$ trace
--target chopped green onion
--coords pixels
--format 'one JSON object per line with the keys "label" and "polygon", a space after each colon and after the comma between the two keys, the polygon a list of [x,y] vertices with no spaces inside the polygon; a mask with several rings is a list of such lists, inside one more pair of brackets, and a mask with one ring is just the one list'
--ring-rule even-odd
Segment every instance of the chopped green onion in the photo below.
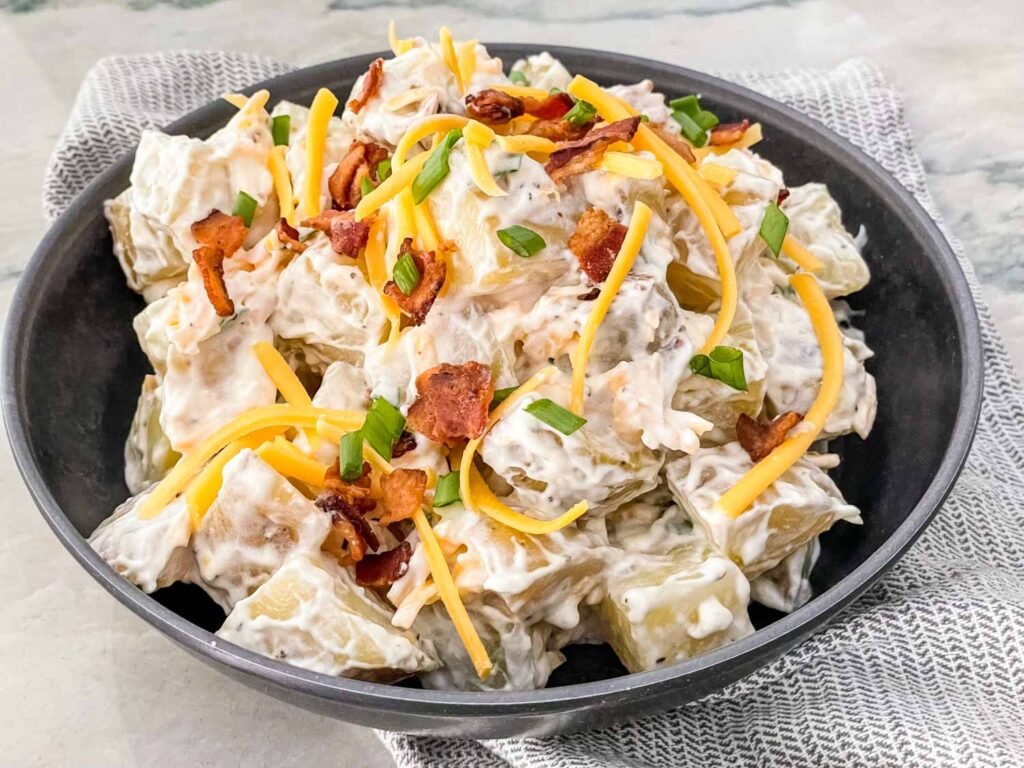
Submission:
{"label": "chopped green onion", "polygon": [[399,289],[406,296],[411,295],[418,285],[421,279],[421,274],[415,262],[409,253],[405,253],[396,263],[394,267],[393,278]]}
{"label": "chopped green onion", "polygon": [[220,320],[219,327],[222,332],[233,325],[237,320],[245,315],[249,312],[248,308],[244,308],[239,309],[233,314]]}
{"label": "chopped green onion", "polygon": [[581,126],[595,119],[596,115],[596,109],[586,101],[580,100],[563,116],[563,119],[576,126]]}
{"label": "chopped green onion", "polygon": [[511,70],[507,78],[514,84],[522,86],[529,86],[529,82],[524,73],[517,70]]}
{"label": "chopped green onion", "polygon": [[719,123],[719,119],[714,113],[702,109],[699,103],[699,98],[695,95],[688,96],[674,99],[669,102],[670,108],[674,111],[684,113],[701,128],[705,130],[709,130]]}
{"label": "chopped green onion", "polygon": [[640,114],[639,116],[641,124],[642,123],[649,123],[650,119],[648,115],[644,114]]}
{"label": "chopped green onion", "polygon": [[548,399],[544,398],[533,402],[526,406],[525,410],[539,420],[567,436],[572,434],[585,424],[587,420],[578,416]]}
{"label": "chopped green onion", "polygon": [[[549,95],[556,95],[563,92],[562,90],[556,87],[552,87],[549,91]],[[575,97],[572,98],[575,100]]]}
{"label": "chopped green onion", "polygon": [[374,398],[365,418],[361,432],[363,437],[378,454],[387,461],[391,460],[393,446],[405,427],[406,419],[396,407],[382,397]]}
{"label": "chopped green onion", "polygon": [[354,482],[362,476],[363,454],[363,433],[357,430],[346,434],[341,439],[339,445],[339,466],[341,479],[347,482]]}
{"label": "chopped green onion", "polygon": [[707,130],[703,128],[688,115],[680,111],[672,111],[672,118],[679,124],[681,134],[692,144],[696,147],[702,147],[706,144],[707,138]]}
{"label": "chopped green onion", "polygon": [[522,257],[531,257],[546,247],[546,243],[540,235],[530,229],[518,225],[514,225],[497,231],[498,238],[504,245]]}
{"label": "chopped green onion", "polygon": [[415,179],[412,185],[413,200],[417,205],[423,202],[433,190],[449,174],[449,152],[462,136],[461,129],[451,129],[441,143],[433,152]]}
{"label": "chopped green onion", "polygon": [[745,377],[742,351],[733,347],[725,346],[716,346],[709,355],[697,354],[690,361],[691,370],[696,374],[717,380],[739,391],[747,391],[747,383]]}
{"label": "chopped green onion", "polygon": [[232,215],[239,216],[242,218],[245,226],[250,228],[257,208],[257,201],[244,191],[239,191],[235,203]]}
{"label": "chopped green onion", "polygon": [[498,168],[492,169],[492,176],[497,177],[504,176],[519,171],[521,168],[523,154],[515,154],[509,156],[510,161],[508,165]]}
{"label": "chopped green onion", "polygon": [[279,115],[273,117],[271,130],[274,146],[287,146],[289,143],[290,127],[290,115]]}
{"label": "chopped green onion", "polygon": [[379,162],[376,169],[376,175],[379,182],[385,181],[391,174],[391,163],[390,159],[384,159]]}
{"label": "chopped green onion", "polygon": [[366,197],[368,195],[372,192],[374,188],[374,184],[368,176],[363,176],[360,182],[360,192],[362,197]]}
{"label": "chopped green onion", "polygon": [[781,210],[775,202],[770,202],[765,212],[759,231],[759,235],[776,257],[778,257],[789,226],[789,218]]}
{"label": "chopped green onion", "polygon": [[489,406],[489,410],[492,410],[503,402],[513,393],[518,389],[518,385],[514,386],[495,390],[491,402]]}
{"label": "chopped green onion", "polygon": [[461,500],[460,489],[460,475],[458,471],[454,471],[438,477],[434,493],[433,507],[442,507],[447,506]]}

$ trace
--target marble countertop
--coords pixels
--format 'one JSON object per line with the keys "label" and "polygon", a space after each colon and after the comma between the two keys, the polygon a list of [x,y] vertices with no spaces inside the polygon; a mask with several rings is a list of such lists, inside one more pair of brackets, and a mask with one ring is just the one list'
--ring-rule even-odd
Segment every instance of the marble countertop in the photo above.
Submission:
{"label": "marble countertop", "polygon": [[[495,41],[532,41],[610,49],[710,70],[830,67],[854,55],[873,59],[901,92],[940,210],[975,264],[994,315],[1019,367],[1024,365],[1024,103],[1024,31],[1009,0],[986,2],[771,0],[701,0],[686,4],[669,0],[567,0],[557,3],[476,0],[456,6],[440,1],[292,0],[286,4],[260,0],[0,0],[0,102],[7,106],[0,150],[0,187],[7,212],[0,224],[0,313],[5,314],[17,279],[45,227],[39,201],[44,166],[87,68],[103,55],[175,48],[248,50],[303,65],[386,47],[386,22],[394,17],[401,33],[433,34],[442,19],[458,33]],[[0,545],[0,763],[14,765],[222,765],[385,766],[392,762],[370,731],[309,714],[244,688],[198,663],[115,602],[79,568],[49,532],[27,494],[5,443],[0,448],[0,484],[7,532]]]}

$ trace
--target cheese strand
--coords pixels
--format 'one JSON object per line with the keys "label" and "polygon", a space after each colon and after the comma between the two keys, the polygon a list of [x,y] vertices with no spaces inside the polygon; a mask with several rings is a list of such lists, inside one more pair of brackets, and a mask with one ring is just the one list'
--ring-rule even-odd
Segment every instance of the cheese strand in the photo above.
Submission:
{"label": "cheese strand", "polygon": [[321,190],[327,134],[330,120],[339,104],[337,97],[328,89],[320,88],[311,105],[306,128],[306,161],[305,176],[303,180],[302,207],[304,218],[315,218],[321,212]]}

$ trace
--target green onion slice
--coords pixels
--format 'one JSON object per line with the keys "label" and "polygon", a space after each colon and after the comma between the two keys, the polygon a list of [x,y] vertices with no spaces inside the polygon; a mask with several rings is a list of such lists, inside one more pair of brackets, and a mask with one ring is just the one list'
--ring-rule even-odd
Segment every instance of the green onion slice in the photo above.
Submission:
{"label": "green onion slice", "polygon": [[508,155],[508,163],[498,168],[492,169],[492,176],[497,178],[498,177],[505,176],[518,171],[521,169],[523,155],[520,154]]}
{"label": "green onion slice", "polygon": [[644,114],[640,114],[639,116],[641,124],[642,123],[649,123],[650,119],[648,115]]}
{"label": "green onion slice", "polygon": [[587,420],[578,416],[548,399],[544,398],[533,402],[526,406],[525,410],[539,420],[567,436],[572,434],[585,424]]}
{"label": "green onion slice", "polygon": [[491,402],[489,406],[489,410],[492,410],[503,402],[513,393],[518,389],[518,385],[495,390]]}
{"label": "green onion slice", "polygon": [[529,86],[529,82],[524,73],[517,70],[511,70],[507,78],[514,84],[522,86]]}
{"label": "green onion slice", "polygon": [[684,112],[678,111],[672,111],[672,118],[679,124],[681,134],[692,144],[696,147],[703,147],[707,141],[707,130],[703,128],[688,115]]}
{"label": "green onion slice", "polygon": [[528,228],[517,225],[496,231],[498,238],[504,245],[522,257],[531,257],[546,247],[546,243],[540,235]]}
{"label": "green onion slice", "polygon": [[396,407],[382,397],[375,397],[367,414],[361,432],[363,437],[378,454],[387,461],[391,461],[393,445],[400,435],[405,426],[406,419]]}
{"label": "green onion slice", "polygon": [[581,126],[595,119],[596,115],[596,109],[586,101],[580,100],[563,116],[563,119],[576,126]]}
{"label": "green onion slice", "polygon": [[451,129],[441,143],[433,152],[415,179],[412,185],[412,191],[415,204],[421,204],[432,191],[449,173],[449,152],[462,136],[461,129]]}
{"label": "green onion slice", "polygon": [[421,274],[415,262],[410,254],[406,253],[399,258],[394,267],[393,278],[399,289],[406,296],[411,295],[421,280]]}
{"label": "green onion slice", "polygon": [[358,430],[345,434],[341,439],[339,445],[339,465],[341,479],[347,482],[354,482],[362,476],[363,454],[363,433]]}
{"label": "green onion slice", "polygon": [[690,362],[691,370],[696,374],[717,380],[739,391],[747,391],[747,385],[745,377],[742,351],[736,348],[727,346],[716,346],[709,355],[695,355]]}
{"label": "green onion slice", "polygon": [[719,118],[713,113],[701,108],[697,95],[689,95],[681,98],[674,99],[669,102],[669,106],[672,110],[685,114],[702,129],[709,130],[719,123]]}
{"label": "green onion slice", "polygon": [[360,191],[362,198],[368,195],[374,190],[374,184],[368,176],[364,176],[360,181]]}
{"label": "green onion slice", "polygon": [[434,493],[434,499],[433,503],[434,507],[443,507],[461,501],[460,488],[460,475],[458,471],[454,471],[438,477]]}
{"label": "green onion slice", "polygon": [[376,175],[379,182],[385,181],[391,174],[391,163],[390,159],[384,159],[379,162],[376,169]]}
{"label": "green onion slice", "polygon": [[290,125],[290,115],[280,115],[272,118],[271,131],[274,146],[289,145]]}
{"label": "green onion slice", "polygon": [[243,219],[244,224],[247,228],[251,226],[257,207],[257,201],[244,191],[239,191],[235,203],[232,215],[239,216]]}
{"label": "green onion slice", "polygon": [[765,212],[759,231],[759,235],[776,257],[778,257],[789,226],[789,218],[781,210],[775,202],[770,202]]}

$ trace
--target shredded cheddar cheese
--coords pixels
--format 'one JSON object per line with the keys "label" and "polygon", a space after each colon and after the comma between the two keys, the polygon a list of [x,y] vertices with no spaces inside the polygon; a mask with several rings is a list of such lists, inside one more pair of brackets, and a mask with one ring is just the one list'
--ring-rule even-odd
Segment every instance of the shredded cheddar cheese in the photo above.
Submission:
{"label": "shredded cheddar cheese", "polygon": [[267,375],[287,402],[293,405],[312,406],[312,400],[302,383],[283,357],[273,345],[267,342],[258,342],[252,346],[253,351]]}
{"label": "shredded cheddar cheese", "polygon": [[702,163],[698,170],[698,175],[706,181],[723,187],[731,184],[736,179],[737,171],[728,167],[712,163]]}
{"label": "shredded cheddar cheese", "polygon": [[388,279],[385,257],[386,249],[385,224],[383,217],[375,217],[371,223],[367,243],[364,252],[369,282],[380,298],[383,310],[390,325],[388,337],[390,341],[396,339],[400,328],[400,321],[401,313],[399,308],[383,289]]}
{"label": "shredded cheddar cheese", "polygon": [[239,93],[225,93],[220,97],[236,108],[241,109],[245,106],[248,100],[247,97]]}
{"label": "shredded cheddar cheese", "polygon": [[306,455],[292,443],[279,436],[272,441],[266,442],[255,451],[258,456],[282,475],[293,478],[313,487],[323,487],[325,480],[326,468],[314,459]]}
{"label": "shredded cheddar cheese", "polygon": [[663,175],[663,167],[659,160],[641,157],[627,152],[609,150],[605,152],[599,166],[609,172],[627,177],[645,180],[657,179]]}
{"label": "shredded cheddar cheese", "polygon": [[395,20],[390,20],[388,26],[388,33],[389,45],[394,55],[399,56],[407,52],[415,45],[413,39],[399,39],[397,36]]}
{"label": "shredded cheddar cheese", "polygon": [[139,507],[138,516],[142,519],[152,518],[177,496],[204,465],[228,444],[260,430],[276,427],[289,428],[315,428],[318,419],[323,418],[338,427],[351,430],[358,429],[364,420],[364,415],[356,412],[279,404],[253,408],[241,414],[222,426],[193,449],[184,454]]}
{"label": "shredded cheddar cheese", "polygon": [[282,145],[273,147],[268,155],[268,168],[271,174],[275,191],[277,195],[281,215],[291,226],[295,226],[295,206],[291,178],[286,164],[285,155],[287,147]]}
{"label": "shredded cheddar cheese", "polygon": [[604,282],[589,314],[572,358],[572,382],[570,410],[579,415],[583,414],[585,387],[585,375],[590,353],[598,330],[638,255],[647,232],[652,214],[651,210],[644,202],[636,201],[629,225],[621,247],[607,278]]}
{"label": "shredded cheddar cheese", "polygon": [[494,131],[475,120],[471,120],[466,125],[463,132],[471,177],[478,188],[487,195],[493,197],[506,196],[507,192],[500,187],[494,179],[484,157],[483,150],[493,142],[495,137]]}
{"label": "shredded cheddar cheese", "polygon": [[456,115],[432,115],[419,120],[407,130],[397,145],[392,160],[393,171],[406,163],[409,151],[426,137],[454,129],[463,129],[469,121],[467,117]]}
{"label": "shredded cheddar cheese", "polygon": [[514,153],[536,153],[549,154],[555,151],[556,143],[544,137],[528,135],[518,135],[516,136],[497,136],[496,139],[499,145],[505,152]]}
{"label": "shredded cheddar cheese", "polygon": [[[734,318],[738,296],[734,265],[726,241],[726,237],[705,194],[710,193],[728,210],[727,204],[697,175],[696,171],[646,125],[641,123],[631,143],[639,149],[649,151],[662,162],[665,177],[679,191],[687,205],[694,211],[714,251],[721,284],[721,305],[715,326],[701,349],[701,354],[707,354],[725,338]],[[626,103],[603,90],[596,83],[577,75],[567,88],[571,94],[592,104],[602,118],[610,122],[634,116],[636,112]]]}
{"label": "shredded cheddar cheese", "polygon": [[462,44],[459,48],[457,56],[457,64],[459,72],[459,76],[465,90],[468,88],[476,71],[477,65],[477,57],[476,52],[477,40],[474,39]]}
{"label": "shredded cheddar cheese", "polygon": [[509,84],[496,84],[489,87],[520,99],[530,98],[542,101],[548,98],[549,92],[542,89],[525,86],[520,86]]}
{"label": "shredded cheddar cheese", "polygon": [[807,248],[789,234],[787,234],[784,239],[781,250],[781,254],[789,258],[806,271],[811,272],[815,272],[821,269],[823,265],[819,259]]}
{"label": "shredded cheddar cheese", "polygon": [[807,273],[790,276],[790,283],[796,291],[808,312],[821,350],[823,362],[822,382],[814,401],[793,434],[749,470],[716,501],[715,507],[731,518],[736,518],[749,508],[755,499],[801,458],[817,438],[823,428],[827,418],[837,404],[843,383],[843,345],[841,333],[827,299],[816,279]]}
{"label": "shredded cheddar cheese", "polygon": [[710,154],[722,155],[733,149],[739,149],[748,148],[759,142],[763,139],[762,125],[759,122],[749,126],[740,139],[733,143],[725,145],[708,145],[694,150],[695,157],[699,160]]}
{"label": "shredded cheddar cheese", "polygon": [[357,221],[361,221],[378,210],[386,203],[397,195],[403,190],[411,186],[416,177],[432,153],[424,151],[396,169],[393,163],[393,173],[371,192],[361,199],[355,210],[355,217]]}
{"label": "shredded cheddar cheese", "polygon": [[320,212],[323,165],[327,134],[329,123],[339,102],[336,96],[326,88],[321,88],[317,93],[312,103],[306,128],[306,163],[301,202],[304,217],[311,218],[317,216]]}
{"label": "shredded cheddar cheese", "polygon": [[449,69],[455,77],[458,89],[460,95],[465,92],[465,86],[460,69],[452,34],[447,26],[442,26],[439,31],[439,41],[442,58]]}

